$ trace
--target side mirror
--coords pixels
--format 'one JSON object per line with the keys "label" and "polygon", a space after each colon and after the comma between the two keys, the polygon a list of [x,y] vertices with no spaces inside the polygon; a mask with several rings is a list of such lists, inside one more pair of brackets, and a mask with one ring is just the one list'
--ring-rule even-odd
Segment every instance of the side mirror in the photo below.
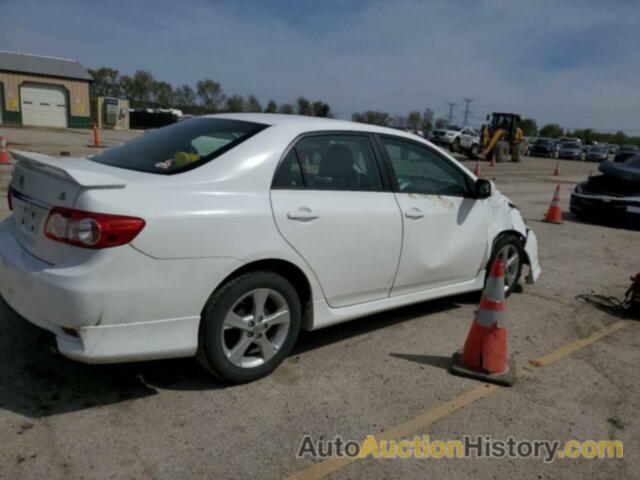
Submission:
{"label": "side mirror", "polygon": [[486,179],[478,178],[475,183],[474,194],[475,198],[482,199],[490,197],[494,192],[494,190],[492,182]]}

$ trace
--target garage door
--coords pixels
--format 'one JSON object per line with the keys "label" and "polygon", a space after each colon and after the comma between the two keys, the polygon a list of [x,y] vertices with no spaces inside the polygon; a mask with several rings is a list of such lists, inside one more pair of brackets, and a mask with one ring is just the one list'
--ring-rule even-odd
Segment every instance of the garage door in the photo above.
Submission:
{"label": "garage door", "polygon": [[67,127],[67,98],[66,91],[61,87],[38,85],[30,85],[20,87],[22,118],[23,125],[35,125],[42,126],[63,127]]}

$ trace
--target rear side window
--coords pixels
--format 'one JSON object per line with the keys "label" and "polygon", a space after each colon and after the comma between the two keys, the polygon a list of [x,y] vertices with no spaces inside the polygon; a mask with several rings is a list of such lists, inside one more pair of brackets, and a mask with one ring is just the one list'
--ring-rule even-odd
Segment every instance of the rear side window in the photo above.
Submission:
{"label": "rear side window", "polygon": [[96,162],[126,169],[159,174],[172,174],[196,168],[228,151],[265,128],[265,125],[241,121],[203,117],[187,120],[146,133],[140,137],[119,147],[112,148],[92,158]]}
{"label": "rear side window", "polygon": [[274,187],[282,189],[297,189],[305,187],[302,174],[297,157],[295,149],[291,149],[282,162],[274,181]]}
{"label": "rear side window", "polygon": [[348,135],[321,135],[302,138],[290,151],[283,161],[274,182],[274,188],[305,188],[315,190],[374,191],[382,188],[381,180],[372,148],[368,136]]}

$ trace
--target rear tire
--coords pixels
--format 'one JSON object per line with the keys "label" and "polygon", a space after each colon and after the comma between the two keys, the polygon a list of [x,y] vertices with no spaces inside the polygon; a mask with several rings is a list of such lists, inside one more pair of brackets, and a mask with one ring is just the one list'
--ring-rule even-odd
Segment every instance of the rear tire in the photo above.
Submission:
{"label": "rear tire", "polygon": [[498,164],[506,161],[509,154],[509,146],[507,142],[503,141],[500,141],[496,143],[494,150],[495,150],[494,156],[495,154],[495,160]]}
{"label": "rear tire", "polygon": [[523,145],[521,143],[514,145],[514,152],[512,156],[512,161],[517,163],[521,162],[523,154]]}
{"label": "rear tire", "polygon": [[266,271],[257,271],[245,274],[232,279],[212,294],[203,311],[199,333],[198,360],[204,368],[218,378],[235,383],[245,383],[257,380],[271,373],[290,353],[297,339],[301,324],[302,310],[299,298],[295,289],[287,279],[275,273]]}
{"label": "rear tire", "polygon": [[[522,266],[524,262],[524,249],[521,240],[516,236],[512,234],[505,234],[498,237],[495,243],[492,255],[487,266],[487,278],[489,277],[489,273],[498,255],[502,256],[505,263],[505,296],[509,296],[515,289],[519,288],[519,282],[522,271]],[[510,259],[516,257],[515,263],[509,264]]]}

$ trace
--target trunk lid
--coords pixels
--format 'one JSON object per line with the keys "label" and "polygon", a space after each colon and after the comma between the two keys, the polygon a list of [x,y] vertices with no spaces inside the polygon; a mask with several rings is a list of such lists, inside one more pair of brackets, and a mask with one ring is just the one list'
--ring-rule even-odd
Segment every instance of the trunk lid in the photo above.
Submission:
{"label": "trunk lid", "polygon": [[69,245],[51,240],[44,235],[44,225],[52,207],[73,208],[80,191],[91,188],[124,188],[127,183],[125,179],[117,177],[109,171],[115,169],[84,159],[69,159],[61,160],[46,155],[30,152],[12,151],[13,156],[18,160],[15,168],[10,186],[12,197],[14,230],[17,241],[25,250],[42,260],[51,264],[58,264],[64,261],[72,250],[76,248]]}

